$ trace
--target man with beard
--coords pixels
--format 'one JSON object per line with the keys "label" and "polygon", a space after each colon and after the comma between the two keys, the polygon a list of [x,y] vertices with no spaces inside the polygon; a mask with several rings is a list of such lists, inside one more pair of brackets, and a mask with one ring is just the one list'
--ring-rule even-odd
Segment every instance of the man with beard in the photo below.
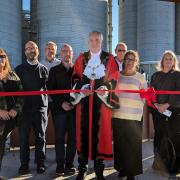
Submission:
{"label": "man with beard", "polygon": [[[22,121],[20,125],[20,157],[21,165],[19,169],[19,174],[25,174],[29,173],[29,158],[30,154],[29,143],[29,136],[31,127],[33,128],[35,136],[35,160],[37,164],[37,173],[44,173],[45,171],[44,159],[45,155],[45,133],[47,125],[47,113],[48,99],[47,95],[38,95],[34,96],[26,96],[24,105],[23,110],[23,114]],[[37,45],[32,41],[28,41],[25,46],[25,53],[27,60],[21,65],[17,66],[15,70],[22,82],[23,87],[25,91],[43,91],[47,89],[46,84],[48,76],[48,70],[45,66],[38,62],[39,50]]]}
{"label": "man with beard", "polygon": [[[76,136],[75,129],[76,124],[75,121],[75,110],[73,106],[71,105],[70,100],[70,95],[68,94],[58,94],[54,95],[51,95],[51,96],[53,100],[52,113],[54,125],[55,135],[55,143],[56,159],[57,165],[56,169],[56,173],[59,177],[65,173],[75,173],[75,171],[73,163],[76,150],[75,144],[75,140]],[[49,89],[55,89],[59,90],[72,89],[71,80],[73,70],[73,66],[72,62],[73,54],[72,48],[71,46],[67,44],[63,44],[63,45],[60,52],[61,60],[61,64],[51,68],[49,73],[48,86]],[[67,145],[65,150],[65,141],[66,131],[68,134]]]}

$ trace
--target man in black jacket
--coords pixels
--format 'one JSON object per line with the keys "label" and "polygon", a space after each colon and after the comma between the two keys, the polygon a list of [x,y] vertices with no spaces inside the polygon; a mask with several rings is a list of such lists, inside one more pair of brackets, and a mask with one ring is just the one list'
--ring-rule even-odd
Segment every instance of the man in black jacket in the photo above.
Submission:
{"label": "man in black jacket", "polygon": [[[31,126],[35,133],[35,160],[37,164],[37,173],[44,173],[45,171],[44,159],[45,155],[45,146],[46,142],[45,138],[45,134],[48,120],[47,115],[48,98],[47,95],[37,95],[35,96],[26,96],[24,105],[23,110],[23,116],[22,121],[20,125],[20,157],[21,165],[18,172],[22,175],[23,174],[29,173],[29,158],[30,154],[29,145],[29,137]],[[34,42],[30,41],[25,44],[25,53],[27,60],[22,64],[16,67],[15,71],[21,79],[22,84],[25,91],[43,91],[47,90],[46,85],[48,77],[48,72],[47,68],[38,61],[39,51],[38,46]]]}
{"label": "man in black jacket", "polygon": [[[50,95],[53,100],[52,113],[54,123],[55,135],[55,142],[56,160],[57,164],[56,173],[59,177],[65,173],[75,173],[75,171],[73,163],[76,150],[75,145],[75,136],[76,138],[75,128],[76,124],[75,123],[75,110],[73,106],[71,105],[70,100],[70,95],[68,94],[58,94],[54,95]],[[69,44],[64,44],[61,49],[60,55],[62,59],[61,60],[61,64],[51,68],[49,74],[48,85],[48,89],[49,89],[56,90],[54,89],[61,90],[72,89],[71,83],[71,79],[73,70],[73,66],[72,62],[73,54],[72,48]],[[67,142],[66,153],[65,152],[65,139],[66,131],[68,134],[68,138]]]}

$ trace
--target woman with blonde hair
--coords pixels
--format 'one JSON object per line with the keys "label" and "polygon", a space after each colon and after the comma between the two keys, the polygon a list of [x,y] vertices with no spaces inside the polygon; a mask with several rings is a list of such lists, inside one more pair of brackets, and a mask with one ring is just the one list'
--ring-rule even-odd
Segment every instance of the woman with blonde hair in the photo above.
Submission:
{"label": "woman with blonde hair", "polygon": [[[23,101],[21,97],[15,96],[0,96],[0,169],[1,167],[2,159],[3,157],[6,139],[11,132],[16,126],[17,125],[17,121],[20,120],[20,117],[22,110]],[[16,74],[12,71],[9,62],[8,57],[5,51],[1,48],[0,49],[0,91],[3,92],[20,91],[22,90],[22,86],[20,80]]]}
{"label": "woman with blonde hair", "polygon": [[158,65],[157,68],[158,71],[163,71],[164,67],[164,63],[163,62],[165,57],[168,55],[172,57],[173,63],[171,68],[176,71],[179,71],[179,65],[178,60],[174,52],[170,50],[166,50],[163,54],[161,60],[160,60]]}
{"label": "woman with blonde hair", "polygon": [[[141,99],[140,94],[130,93],[119,93],[119,101],[120,109],[114,110],[113,115],[113,129],[114,151],[114,167],[119,173],[119,177],[122,178],[127,177],[127,180],[134,180],[136,175],[141,174],[143,170],[142,169],[142,117],[144,104],[144,100]],[[118,90],[138,90],[147,88],[147,83],[143,75],[137,72],[139,65],[139,58],[138,53],[132,50],[130,50],[125,53],[124,57],[123,66],[123,71],[119,72],[118,85]]]}
{"label": "woman with blonde hair", "polygon": [[[157,109],[151,109],[151,113],[152,113],[155,132],[154,139],[154,153],[155,155],[153,165],[152,167],[155,169],[172,172],[178,171],[180,167],[180,160],[178,159],[180,156],[180,135],[178,138],[178,134],[180,131],[180,95],[161,94],[157,96],[155,105]],[[150,84],[155,90],[176,91],[180,91],[180,74],[177,57],[173,51],[168,50],[164,52],[157,68],[159,70],[152,75]]]}

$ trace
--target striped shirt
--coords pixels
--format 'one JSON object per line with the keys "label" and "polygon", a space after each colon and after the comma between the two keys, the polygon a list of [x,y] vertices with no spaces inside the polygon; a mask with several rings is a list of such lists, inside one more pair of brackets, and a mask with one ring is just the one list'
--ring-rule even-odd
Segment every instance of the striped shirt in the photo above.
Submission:
{"label": "striped shirt", "polygon": [[[144,101],[141,99],[140,94],[136,93],[128,93],[120,92],[118,96],[119,96],[119,101],[120,109],[117,109],[113,111],[113,118],[116,118],[130,120],[134,120],[141,121],[141,119],[143,112]],[[122,75],[121,73],[119,74],[118,85],[118,89],[121,90],[135,90],[146,89],[147,87],[147,83],[143,75],[138,72],[135,75],[129,76]]]}

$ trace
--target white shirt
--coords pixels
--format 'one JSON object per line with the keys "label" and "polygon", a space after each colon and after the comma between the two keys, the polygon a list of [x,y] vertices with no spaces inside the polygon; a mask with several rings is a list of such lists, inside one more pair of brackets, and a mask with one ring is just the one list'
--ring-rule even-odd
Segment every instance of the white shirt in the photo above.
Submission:
{"label": "white shirt", "polygon": [[122,62],[117,59],[117,56],[115,59],[118,65],[118,69],[120,73],[123,69],[123,62]]}

